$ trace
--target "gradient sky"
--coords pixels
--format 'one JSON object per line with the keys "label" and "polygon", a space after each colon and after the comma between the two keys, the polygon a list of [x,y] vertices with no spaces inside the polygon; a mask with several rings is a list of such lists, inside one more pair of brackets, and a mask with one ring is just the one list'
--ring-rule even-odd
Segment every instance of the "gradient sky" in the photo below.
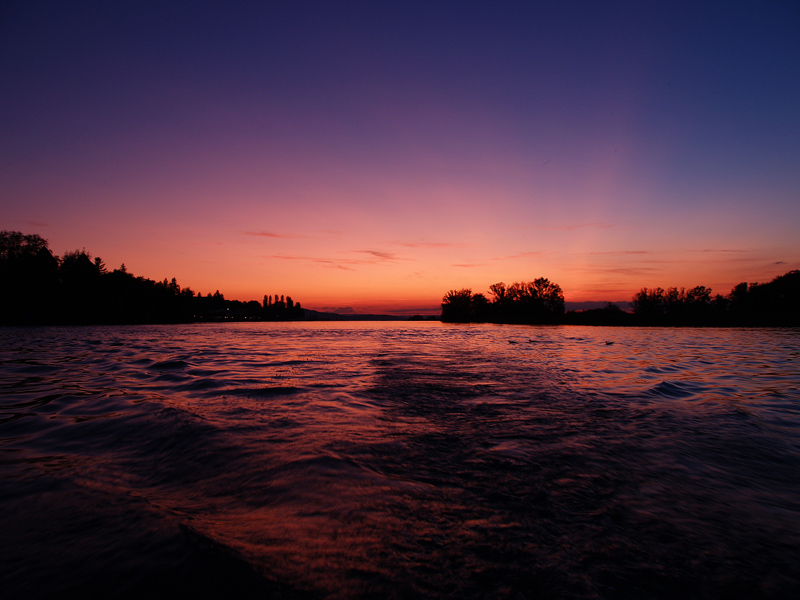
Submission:
{"label": "gradient sky", "polygon": [[486,293],[490,284],[547,277],[561,285],[568,301],[627,300],[641,287],[706,285],[723,294],[740,281],[767,281],[800,265],[800,3],[713,2],[299,2],[265,3],[20,2],[0,14],[0,228],[42,234],[56,254],[82,247],[107,263],[153,279],[171,278],[204,294],[219,289],[229,299],[260,300],[264,293],[288,294],[308,308],[353,307],[360,311],[436,308],[448,289],[467,287]]}

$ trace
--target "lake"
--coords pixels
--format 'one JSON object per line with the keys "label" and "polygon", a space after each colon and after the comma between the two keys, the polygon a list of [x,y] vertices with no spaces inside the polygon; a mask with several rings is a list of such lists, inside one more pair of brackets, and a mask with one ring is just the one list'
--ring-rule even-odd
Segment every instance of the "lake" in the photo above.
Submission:
{"label": "lake", "polygon": [[319,323],[206,324],[173,326],[0,328],[0,588],[5,599],[81,595],[86,597],[463,598],[800,598],[800,331],[789,329],[702,329],[451,325],[429,322]]}

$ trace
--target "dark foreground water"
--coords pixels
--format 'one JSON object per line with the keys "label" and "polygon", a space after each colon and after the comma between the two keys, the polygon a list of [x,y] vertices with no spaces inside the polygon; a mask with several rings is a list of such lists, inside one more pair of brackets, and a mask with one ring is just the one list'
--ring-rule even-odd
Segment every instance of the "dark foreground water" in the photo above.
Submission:
{"label": "dark foreground water", "polygon": [[565,327],[451,326],[434,323],[323,323],[0,329],[0,594],[3,598],[84,597],[449,598],[799,598],[800,589],[800,330],[628,329]]}

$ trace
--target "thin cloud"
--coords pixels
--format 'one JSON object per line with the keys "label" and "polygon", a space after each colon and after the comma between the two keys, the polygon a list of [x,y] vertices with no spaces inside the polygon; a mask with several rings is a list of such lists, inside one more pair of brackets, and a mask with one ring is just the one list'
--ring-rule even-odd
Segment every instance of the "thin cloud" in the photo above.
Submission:
{"label": "thin cloud", "polygon": [[[355,271],[355,269],[351,267],[347,266],[341,262],[336,261],[327,259],[314,259],[312,262],[316,264],[320,264],[326,267],[349,271]],[[349,262],[349,264],[354,264],[353,262],[345,261],[343,262]]]}
{"label": "thin cloud", "polygon": [[545,253],[541,251],[530,251],[501,257],[495,257],[491,260],[497,261],[512,260],[537,256],[541,256]]}
{"label": "thin cloud", "polygon": [[582,224],[557,226],[559,225],[535,226],[530,229],[540,231],[574,231],[580,229],[608,229],[616,227],[614,224],[604,223],[586,223]]}
{"label": "thin cloud", "polygon": [[655,272],[660,272],[660,269],[648,267],[611,268],[595,268],[573,267],[568,269],[571,271],[577,272],[598,273],[598,272],[609,273],[620,275],[633,276],[649,275]]}
{"label": "thin cloud", "polygon": [[245,231],[244,234],[250,236],[271,238],[290,239],[297,239],[305,237],[300,235],[294,234],[285,234],[277,233],[269,231]]}
{"label": "thin cloud", "polygon": [[333,259],[314,256],[278,254],[264,256],[264,258],[269,259],[304,261],[342,270],[355,271],[354,267],[366,265],[372,265],[389,261],[396,261],[411,260],[399,257],[394,253],[371,250],[360,250],[355,252],[366,255],[372,258],[354,259]]}
{"label": "thin cloud", "polygon": [[660,272],[660,269],[653,268],[647,267],[633,267],[629,268],[616,268],[604,269],[604,272],[617,274],[624,275],[648,275],[653,273]]}
{"label": "thin cloud", "polygon": [[701,249],[703,250],[698,250],[692,251],[698,253],[744,253],[748,250],[740,249]]}
{"label": "thin cloud", "polygon": [[360,250],[359,253],[371,255],[377,258],[384,260],[398,260],[396,253],[391,253],[379,251],[369,250]]}
{"label": "thin cloud", "polygon": [[458,243],[446,242],[404,242],[394,241],[396,242],[391,242],[392,244],[410,248],[462,248],[467,246],[467,244],[462,242]]}
{"label": "thin cloud", "polygon": [[405,258],[397,255],[397,253],[388,252],[371,250],[358,250],[357,253],[361,254],[365,254],[373,257],[373,260],[368,260],[360,261],[361,264],[373,264],[377,262],[392,261],[411,261],[414,259]]}
{"label": "thin cloud", "polygon": [[346,265],[351,264],[364,264],[364,261],[350,261],[346,260],[342,261],[338,261],[316,257],[307,256],[285,255],[279,254],[281,255],[268,255],[263,258],[270,259],[287,260],[304,261],[316,264],[319,264],[329,268],[334,268],[342,270],[354,271],[356,270]]}
{"label": "thin cloud", "polygon": [[41,227],[45,228],[51,226],[47,223],[38,221],[24,221],[24,223],[32,227]]}
{"label": "thin cloud", "polygon": [[729,257],[721,258],[714,262],[723,263],[739,264],[748,263],[762,263],[767,259],[763,256],[751,256],[747,257],[739,256],[731,256]]}
{"label": "thin cloud", "polygon": [[356,259],[331,259],[319,257],[298,255],[293,255],[278,254],[263,256],[267,259],[306,261],[310,263],[318,264],[329,268],[333,268],[350,271],[355,271],[354,266],[359,266],[375,264],[378,260]]}
{"label": "thin cloud", "polygon": [[583,253],[581,254],[585,255],[593,255],[597,256],[606,255],[614,256],[625,255],[645,255],[652,254],[652,252],[643,250],[624,250],[620,251],[593,252]]}
{"label": "thin cloud", "polygon": [[[764,260],[764,256],[743,256],[748,250],[730,249],[704,249],[702,250],[687,250],[688,255],[677,258],[670,258],[675,255],[680,256],[682,252],[673,253],[667,252],[657,252],[641,250],[631,250],[581,253],[580,256],[619,256],[642,257],[641,262],[648,264],[665,264],[684,263],[703,264],[712,261],[718,263],[739,263],[760,262]],[[716,253],[715,257],[709,256]]]}

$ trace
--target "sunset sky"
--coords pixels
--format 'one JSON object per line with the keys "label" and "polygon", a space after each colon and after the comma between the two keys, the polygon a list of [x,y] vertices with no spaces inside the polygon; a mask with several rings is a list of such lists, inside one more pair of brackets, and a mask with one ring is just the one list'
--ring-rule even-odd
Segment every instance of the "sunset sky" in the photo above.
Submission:
{"label": "sunset sky", "polygon": [[352,307],[361,312],[436,309],[446,290],[467,287],[486,293],[490,284],[547,277],[562,286],[567,301],[628,300],[639,287],[706,285],[723,294],[740,281],[765,281],[800,266],[800,12],[799,2],[205,2],[16,2],[0,11],[0,228],[41,234],[56,254],[84,247],[114,269],[124,262],[130,272],[154,279],[172,278],[202,294],[219,290],[229,299],[260,300],[265,293],[288,294],[308,308]]}

